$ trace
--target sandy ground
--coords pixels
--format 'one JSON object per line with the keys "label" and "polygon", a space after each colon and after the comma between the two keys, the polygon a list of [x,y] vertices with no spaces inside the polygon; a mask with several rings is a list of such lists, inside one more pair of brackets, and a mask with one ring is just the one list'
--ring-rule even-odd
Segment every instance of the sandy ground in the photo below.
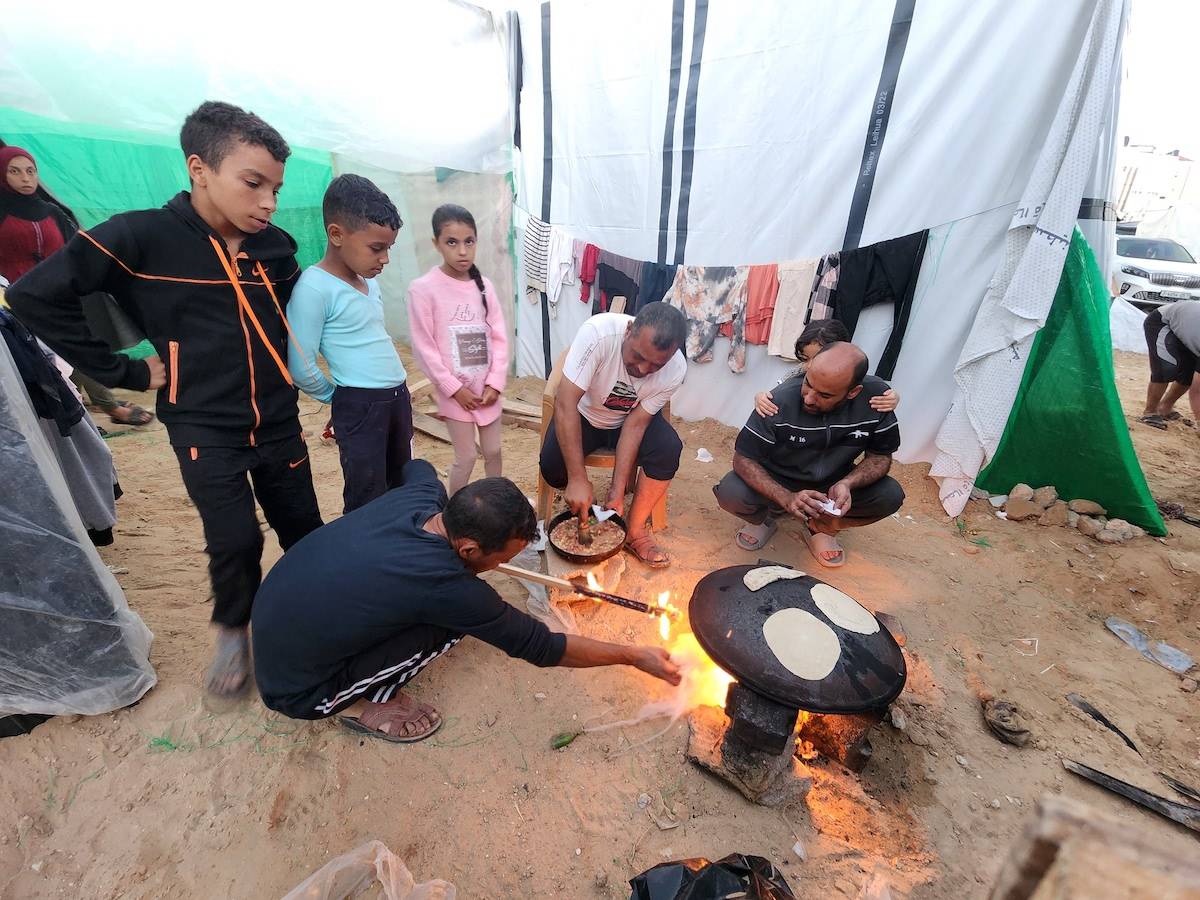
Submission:
{"label": "sandy ground", "polygon": [[[93,718],[51,720],[27,736],[0,742],[0,898],[279,897],[325,861],[370,839],[383,840],[421,878],[445,877],[466,897],[626,897],[628,877],[668,858],[759,853],[781,864],[798,896],[855,896],[871,872],[881,866],[898,897],[982,897],[1038,797],[1057,792],[1082,800],[1163,842],[1189,843],[1180,828],[1082,782],[1062,769],[1059,756],[1073,756],[1171,797],[1155,771],[1200,784],[1200,695],[1183,693],[1177,676],[1140,658],[1103,629],[1103,619],[1114,612],[1199,658],[1200,530],[1172,521],[1170,537],[1107,548],[1068,530],[998,521],[984,502],[970,504],[964,533],[942,513],[924,466],[898,468],[909,498],[900,516],[846,537],[851,562],[823,577],[873,607],[898,615],[908,630],[909,685],[899,704],[908,719],[904,732],[885,724],[874,731],[875,757],[860,778],[818,760],[808,801],[781,811],[758,807],[685,761],[686,723],[633,750],[662,726],[660,721],[582,737],[563,752],[549,749],[550,737],[599,714],[624,719],[663,691],[633,670],[537,670],[475,641],[462,644],[417,680],[414,693],[442,709],[447,725],[429,742],[403,747],[354,737],[330,723],[296,723],[267,712],[253,696],[229,709],[208,708],[198,686],[209,651],[206,573],[198,518],[187,500],[160,425],[110,440],[126,491],[114,546],[100,551],[106,562],[131,570],[120,578],[132,604],[156,635],[152,658],[160,683],[136,707]],[[749,559],[730,542],[736,523],[717,509],[709,491],[731,457],[734,431],[712,423],[677,423],[686,444],[683,469],[672,490],[666,544],[678,562],[664,574],[630,564],[621,589],[635,595],[669,588],[684,600],[703,573]],[[1135,424],[1144,384],[1144,357],[1119,353],[1119,388],[1154,495],[1200,512],[1196,434],[1177,426],[1164,433]],[[341,512],[337,449],[316,439],[326,417],[308,401],[302,406],[320,502],[327,520]],[[977,695],[982,690],[1014,700],[1025,712],[1037,740],[1022,750],[1001,743],[982,725]],[[617,608],[578,607],[583,633],[620,640],[657,641],[652,624]],[[534,493],[537,433],[513,427],[505,435],[506,474]],[[1063,700],[1069,691],[1083,694],[1139,742],[1145,760]],[[815,570],[802,542],[785,526],[763,555]],[[683,823],[662,831],[636,803],[643,791]],[[445,471],[450,447],[419,436],[416,449]],[[508,600],[521,605],[525,591],[503,576],[488,576]],[[536,403],[540,386],[524,379],[508,393]],[[791,853],[797,839],[808,849],[805,863]],[[694,461],[703,445],[718,462]],[[268,564],[279,553],[268,538]]]}

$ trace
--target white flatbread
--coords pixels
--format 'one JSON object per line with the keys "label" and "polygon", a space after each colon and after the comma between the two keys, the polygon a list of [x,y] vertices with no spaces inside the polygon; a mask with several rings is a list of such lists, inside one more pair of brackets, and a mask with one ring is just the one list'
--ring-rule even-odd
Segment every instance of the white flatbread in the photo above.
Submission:
{"label": "white flatbread", "polygon": [[776,612],[767,618],[763,626],[764,637],[769,647],[781,664],[799,678],[807,680],[822,680],[830,674],[842,653],[836,632],[825,623],[807,611],[789,607]]}
{"label": "white flatbread", "polygon": [[769,584],[778,580],[799,578],[805,576],[804,572],[782,566],[762,566],[746,572],[743,577],[744,584],[752,592],[759,590]]}
{"label": "white flatbread", "polygon": [[866,635],[873,634],[879,631],[880,626],[873,614],[848,595],[827,584],[820,583],[813,586],[811,594],[816,605],[823,614],[836,625],[846,630]]}

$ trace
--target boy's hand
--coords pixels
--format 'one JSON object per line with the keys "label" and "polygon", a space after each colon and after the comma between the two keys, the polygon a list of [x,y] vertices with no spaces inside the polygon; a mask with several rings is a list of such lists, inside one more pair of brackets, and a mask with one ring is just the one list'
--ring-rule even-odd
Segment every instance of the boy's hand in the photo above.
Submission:
{"label": "boy's hand", "polygon": [[899,403],[899,395],[894,389],[890,389],[882,394],[871,398],[868,403],[872,409],[878,412],[890,412],[895,410]]}
{"label": "boy's hand", "polygon": [[453,399],[466,411],[474,411],[481,405],[480,398],[475,397],[466,387],[462,387],[452,395]]}
{"label": "boy's hand", "polygon": [[758,414],[764,418],[772,416],[778,413],[778,407],[773,401],[772,392],[761,392],[755,395],[755,408]]}
{"label": "boy's hand", "polygon": [[166,370],[161,358],[156,355],[148,357],[143,360],[149,370],[149,379],[148,390],[156,390],[166,386]]}
{"label": "boy's hand", "polygon": [[480,405],[486,407],[493,405],[499,398],[501,396],[499,392],[490,386],[486,386],[482,396],[480,399]]}

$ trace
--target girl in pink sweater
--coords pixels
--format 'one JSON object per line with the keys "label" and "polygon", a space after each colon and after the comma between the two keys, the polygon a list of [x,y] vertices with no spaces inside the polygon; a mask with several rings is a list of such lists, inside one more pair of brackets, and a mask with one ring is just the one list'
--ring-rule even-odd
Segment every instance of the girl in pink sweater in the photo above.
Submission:
{"label": "girl in pink sweater", "polygon": [[419,363],[436,390],[439,416],[445,420],[456,456],[450,470],[448,491],[450,496],[469,482],[476,458],[476,429],[488,477],[501,475],[502,397],[507,378],[508,358],[506,328],[501,305],[491,282],[482,276],[475,264],[477,233],[474,217],[463,207],[447,204],[438,208],[432,216],[433,242],[444,262],[410,284],[408,305],[412,346]]}

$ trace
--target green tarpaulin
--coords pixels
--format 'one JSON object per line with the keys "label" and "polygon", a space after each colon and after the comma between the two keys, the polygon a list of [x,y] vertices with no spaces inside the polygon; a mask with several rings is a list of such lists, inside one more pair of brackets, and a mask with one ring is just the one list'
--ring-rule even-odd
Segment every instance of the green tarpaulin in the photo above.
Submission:
{"label": "green tarpaulin", "polygon": [[[122,211],[159,207],[189,184],[178,141],[155,135],[50,119],[0,106],[0,137],[5,143],[23,147],[36,157],[42,182],[50,192],[75,213],[83,227],[88,228]],[[333,175],[330,154],[295,147],[286,167],[285,182],[279,196],[279,207],[273,221],[297,239],[301,267],[316,262],[324,252],[325,242],[321,211],[322,196]]]}
{"label": "green tarpaulin", "polygon": [[1116,388],[1109,328],[1109,292],[1088,243],[1076,228],[1047,322],[1035,339],[1016,400],[995,456],[976,480],[977,486],[995,493],[1006,493],[1017,483],[1055,486],[1063,499],[1087,498],[1103,505],[1111,517],[1120,517],[1160,536],[1168,533],[1136,457]]}

